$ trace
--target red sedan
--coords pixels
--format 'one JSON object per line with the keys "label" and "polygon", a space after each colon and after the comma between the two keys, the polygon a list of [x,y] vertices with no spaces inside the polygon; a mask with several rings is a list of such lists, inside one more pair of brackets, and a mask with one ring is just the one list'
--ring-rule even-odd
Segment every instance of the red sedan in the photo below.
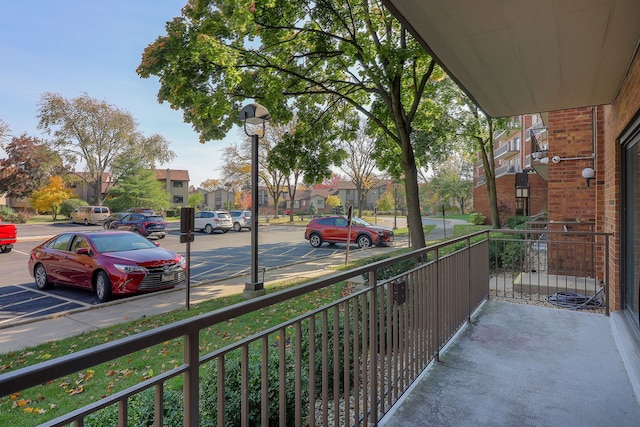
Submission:
{"label": "red sedan", "polygon": [[47,289],[56,284],[91,289],[95,291],[100,301],[106,301],[113,295],[133,294],[171,288],[186,281],[186,261],[182,256],[170,250],[162,248],[137,234],[126,231],[100,231],[96,232],[64,233],[56,236],[35,247],[31,252],[28,266],[38,289]]}

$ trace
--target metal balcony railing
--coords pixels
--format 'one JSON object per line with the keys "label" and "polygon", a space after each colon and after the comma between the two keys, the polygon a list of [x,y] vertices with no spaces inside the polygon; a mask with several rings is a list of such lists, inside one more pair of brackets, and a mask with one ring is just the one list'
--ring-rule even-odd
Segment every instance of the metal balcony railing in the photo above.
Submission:
{"label": "metal balcony railing", "polygon": [[[133,386],[102,397],[96,396],[94,402],[45,422],[46,426],[130,425],[129,404],[143,393],[150,394],[153,425],[289,425],[294,426],[337,425],[363,426],[377,423],[399,399],[431,361],[438,360],[440,351],[484,299],[492,295],[530,299],[535,290],[541,296],[551,288],[543,289],[538,282],[524,283],[521,275],[544,271],[545,277],[564,276],[562,289],[593,293],[601,283],[606,289],[598,294],[606,307],[606,291],[608,234],[588,232],[562,232],[542,228],[522,231],[503,230],[480,232],[340,273],[205,314],[0,375],[0,398],[20,393],[22,399],[36,398],[50,381],[75,375],[122,357],[134,358],[167,345],[181,345],[184,357],[168,366],[151,366],[148,371],[153,373]],[[343,297],[274,326],[211,351],[201,352],[210,343],[202,341],[201,334],[206,329],[332,286],[344,286]],[[91,418],[112,407],[112,418]],[[167,413],[180,414],[179,421],[163,420]],[[60,390],[60,399],[71,398]]]}
{"label": "metal balcony railing", "polygon": [[[179,425],[328,425],[339,415],[347,425],[363,425],[379,420],[398,399],[430,361],[437,358],[440,350],[488,294],[488,241],[473,243],[466,237],[358,268],[209,313],[144,332],[0,376],[1,396],[20,392],[23,398],[37,394],[41,384],[79,373],[122,357],[138,358],[141,351],[157,351],[156,345],[183,345],[184,357],[169,368],[148,367],[154,374],[134,386],[95,400],[95,402],[47,422],[48,426],[91,425],[93,414],[113,405],[117,408],[109,425],[128,426],[128,404],[137,394],[153,393],[155,425],[162,425],[162,413],[179,411],[184,416]],[[341,299],[266,330],[205,354],[199,352],[207,344],[199,339],[202,330],[339,283],[362,282],[363,276],[367,285]],[[181,395],[181,399],[164,400],[170,390]],[[181,390],[173,390],[171,384],[182,383]],[[178,400],[181,408],[168,408]],[[340,405],[346,396],[349,403]]]}

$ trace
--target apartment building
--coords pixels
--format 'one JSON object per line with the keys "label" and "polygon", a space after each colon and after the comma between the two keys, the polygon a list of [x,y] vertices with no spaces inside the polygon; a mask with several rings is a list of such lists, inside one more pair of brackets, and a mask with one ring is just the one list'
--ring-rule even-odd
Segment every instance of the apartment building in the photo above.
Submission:
{"label": "apartment building", "polygon": [[[546,147],[546,132],[541,114],[513,116],[507,129],[494,135],[493,153],[495,164],[496,185],[498,204],[502,220],[509,216],[520,215],[530,216],[547,211],[547,179],[543,169],[534,167],[534,154],[538,150],[532,146],[532,141],[541,147]],[[490,219],[491,215],[484,168],[482,161],[478,159],[474,168],[474,210]]]}

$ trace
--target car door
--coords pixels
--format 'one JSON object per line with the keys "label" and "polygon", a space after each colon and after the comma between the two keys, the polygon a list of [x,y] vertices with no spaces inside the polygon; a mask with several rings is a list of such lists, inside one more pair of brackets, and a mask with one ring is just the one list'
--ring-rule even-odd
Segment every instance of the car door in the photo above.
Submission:
{"label": "car door", "polygon": [[68,279],[66,273],[66,262],[69,251],[69,245],[74,236],[74,233],[65,233],[67,234],[62,234],[48,244],[40,259],[40,260],[44,266],[51,281],[63,283],[68,283]]}
{"label": "car door", "polygon": [[111,229],[126,230],[130,230],[131,226],[130,224],[131,220],[131,217],[135,214],[128,214],[117,220],[115,220],[111,225]]}
{"label": "car door", "polygon": [[72,285],[91,289],[92,285],[91,282],[93,269],[95,268],[95,262],[91,255],[87,254],[79,254],[75,252],[79,249],[84,248],[92,249],[87,239],[83,236],[76,235],[71,242],[70,249],[65,255],[64,268],[64,275],[66,282]]}
{"label": "car door", "polygon": [[195,230],[201,230],[205,228],[207,219],[205,216],[208,212],[199,211],[201,212],[196,212],[194,216],[194,226]]}
{"label": "car door", "polygon": [[[335,240],[342,242],[347,242],[348,232],[348,222],[346,218],[335,218],[333,229],[333,233],[335,233]],[[351,240],[353,242],[353,236]]]}

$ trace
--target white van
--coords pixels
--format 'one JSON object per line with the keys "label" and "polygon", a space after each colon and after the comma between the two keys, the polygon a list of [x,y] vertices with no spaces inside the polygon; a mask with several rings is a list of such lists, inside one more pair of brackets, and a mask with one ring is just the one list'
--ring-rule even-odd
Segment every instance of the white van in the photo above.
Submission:
{"label": "white van", "polygon": [[99,225],[103,224],[106,218],[110,215],[110,211],[108,207],[104,206],[82,206],[75,209],[70,215],[71,223],[81,223],[85,225]]}

